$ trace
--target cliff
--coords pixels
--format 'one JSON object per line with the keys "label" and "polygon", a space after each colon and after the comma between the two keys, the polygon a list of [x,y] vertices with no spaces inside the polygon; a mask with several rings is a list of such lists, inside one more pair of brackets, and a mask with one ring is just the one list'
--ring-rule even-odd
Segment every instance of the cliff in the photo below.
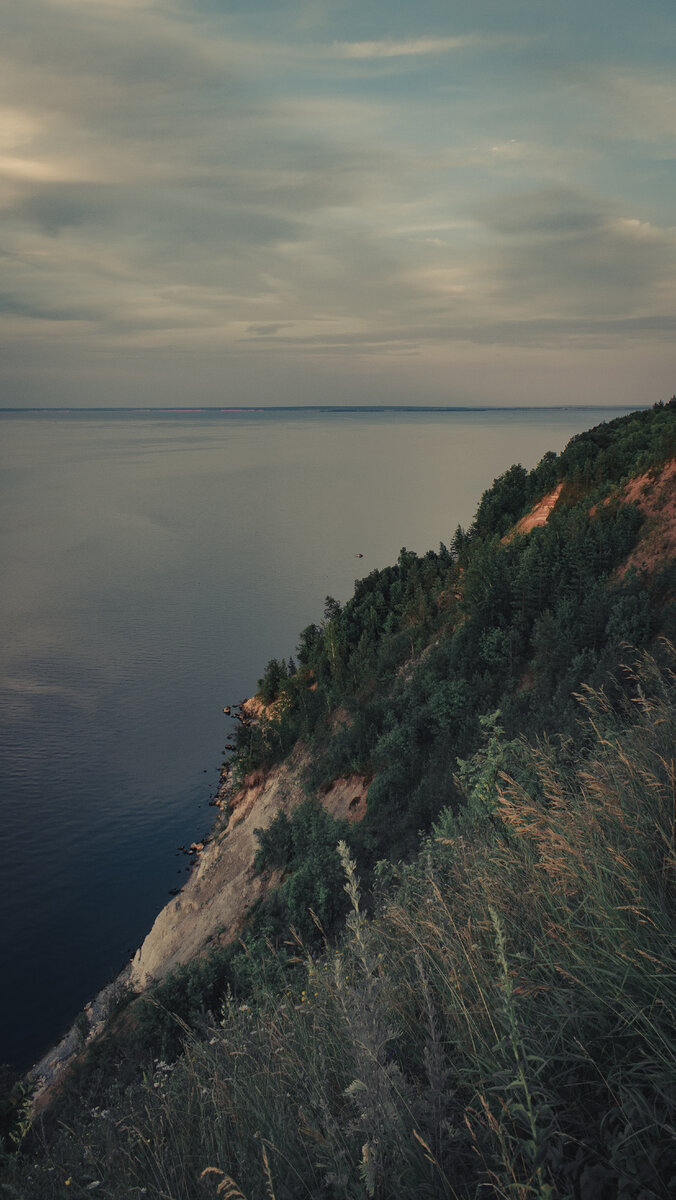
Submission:
{"label": "cliff", "polygon": [[621,577],[632,567],[638,571],[653,572],[676,559],[676,459],[672,459],[660,468],[637,475],[622,491],[623,502],[637,504],[645,519],[638,542],[620,569]]}
{"label": "cliff", "polygon": [[[217,798],[227,816],[225,823],[217,826],[211,838],[199,853],[195,869],[182,891],[163,908],[133,959],[129,981],[132,988],[141,991],[165,976],[172,968],[188,962],[210,946],[229,944],[241,932],[248,912],[254,903],[279,884],[282,874],[281,870],[259,875],[253,867],[258,844],[255,830],[266,829],[281,811],[289,817],[306,797],[302,776],[309,763],[309,750],[300,743],[284,762],[266,771],[256,771],[246,777],[242,786],[233,792],[229,780],[222,785]],[[352,775],[337,779],[320,798],[322,805],[333,817],[353,821],[364,813],[367,784],[362,776]]]}
{"label": "cliff", "polygon": [[[267,828],[280,811],[290,817],[307,795],[304,780],[312,758],[305,742],[297,742],[288,757],[274,767],[252,771],[234,793],[227,777],[216,799],[226,816],[198,856],[195,870],[180,894],[164,907],[132,962],[129,985],[140,992],[165,976],[174,967],[188,962],[210,946],[230,944],[241,932],[252,905],[276,887],[282,878],[281,868],[263,875],[253,869],[258,843],[255,831]],[[659,468],[637,475],[614,494],[615,502],[636,505],[644,518],[635,545],[616,569],[616,577],[621,579],[630,567],[646,572],[662,566],[676,555],[676,460],[671,459]],[[366,774],[348,774],[334,779],[329,787],[318,795],[324,808],[335,818],[356,821],[366,815],[369,781]],[[522,515],[501,541],[507,547],[517,535],[525,536],[547,524],[561,499],[564,483],[560,481]],[[257,696],[241,705],[246,721],[254,722],[279,719],[275,704],[265,706]],[[331,721],[333,734],[350,724],[346,711]]]}
{"label": "cliff", "polygon": [[[459,762],[482,746],[484,717],[499,708],[506,737],[575,732],[576,713],[570,694],[617,671],[626,641],[641,646],[673,628],[673,566],[676,548],[676,461],[673,453],[676,407],[672,404],[601,426],[573,440],[561,456],[546,456],[531,473],[512,467],[483,496],[472,529],[457,532],[452,547],[420,557],[403,550],[396,565],[362,579],[344,608],[332,601],[321,624],[302,631],[297,672],[275,661],[267,679],[268,705],[256,697],[239,707],[235,761],[243,783],[235,789],[226,775],[215,801],[221,811],[212,833],[196,853],[194,870],[181,892],[165,905],[117,986],[97,999],[62,1043],[35,1070],[47,1082],[81,1051],[84,1027],[88,1045],[105,1025],[106,1008],[124,991],[145,992],[169,974],[233,943],[245,932],[252,907],[267,902],[275,940],[284,941],[288,929],[330,892],[330,923],[342,920],[342,885],[335,873],[335,842],[303,846],[301,854],[317,858],[314,880],[303,875],[299,861],[281,859],[264,872],[256,871],[257,830],[267,830],[280,812],[292,821],[309,791],[332,817],[364,826],[351,840],[371,862],[410,856],[445,802],[456,808],[465,802],[457,776]],[[292,907],[272,895],[292,883]],[[221,982],[230,985],[226,967]]]}
{"label": "cliff", "polygon": [[[197,845],[194,869],[182,890],[160,910],[146,938],[122,972],[90,1001],[63,1038],[36,1063],[29,1074],[33,1089],[33,1112],[39,1113],[49,1106],[71,1067],[84,1061],[90,1048],[107,1029],[111,1016],[126,996],[145,992],[176,968],[193,961],[211,949],[231,944],[242,933],[251,907],[278,887],[284,874],[281,869],[259,872],[253,867],[258,846],[257,831],[265,830],[280,813],[290,816],[308,796],[304,778],[311,759],[309,747],[299,742],[285,761],[270,768],[250,772],[239,787],[234,787],[230,770],[225,770],[213,804],[220,812],[208,837]],[[364,818],[369,780],[363,775],[349,772],[334,779],[328,788],[317,791],[318,802],[331,817],[354,824]],[[238,706],[248,727],[275,717],[274,706],[266,706],[255,696]],[[334,728],[346,724],[347,714],[338,712],[333,717]]]}

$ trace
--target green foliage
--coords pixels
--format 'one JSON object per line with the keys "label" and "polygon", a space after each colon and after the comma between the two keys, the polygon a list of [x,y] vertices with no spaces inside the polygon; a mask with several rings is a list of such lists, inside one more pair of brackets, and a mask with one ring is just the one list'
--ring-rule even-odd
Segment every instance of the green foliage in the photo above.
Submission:
{"label": "green foliage", "polygon": [[[477,1197],[670,1198],[675,1170],[673,1077],[676,1070],[674,924],[674,745],[676,741],[676,678],[644,654],[622,682],[626,698],[611,705],[605,692],[585,690],[584,756],[564,762],[544,743],[529,750],[505,741],[496,716],[484,724],[484,749],[461,765],[461,775],[482,800],[460,835],[447,811],[415,859],[394,871],[372,917],[365,915],[354,861],[346,845],[339,846],[349,912],[342,939],[318,957],[294,942],[295,971],[289,976],[287,956],[268,950],[249,1000],[226,992],[218,1021],[192,1032],[175,1062],[155,1058],[136,1081],[53,1136],[48,1152],[10,1162],[7,1181],[20,1197],[57,1200],[67,1178],[75,1196],[96,1192],[108,1200],[185,1198],[223,1195],[398,1200],[402,1197]],[[499,764],[516,760],[523,783],[502,777]]]}
{"label": "green foliage", "polygon": [[676,453],[676,396],[666,404],[657,403],[653,408],[635,412],[596,427],[573,437],[559,458],[560,475],[576,486],[597,487],[606,491],[610,482],[623,481],[643,471],[659,467]]}
{"label": "green foliage", "polygon": [[[276,719],[240,734],[237,757],[245,767],[266,766],[284,756],[298,737],[310,740],[314,750],[310,782],[315,789],[347,770],[374,776],[365,831],[377,857],[409,855],[444,803],[457,804],[456,759],[474,751],[481,743],[481,716],[500,707],[507,736],[570,733],[575,718],[572,694],[584,681],[601,682],[617,667],[623,642],[647,646],[658,630],[674,626],[674,607],[666,577],[629,575],[620,581],[613,573],[634,546],[643,518],[632,505],[600,502],[610,489],[645,466],[658,467],[673,450],[676,433],[676,404],[672,402],[601,425],[574,439],[559,457],[549,452],[532,472],[513,466],[485,492],[470,531],[457,530],[450,545],[421,557],[403,548],[395,565],[356,581],[354,595],[343,607],[327,596],[322,626],[310,625],[300,637],[297,674],[274,684],[282,698]],[[565,483],[561,500],[545,525],[505,543],[500,540],[525,511],[561,480]],[[350,713],[350,724],[332,730],[330,716],[337,706]]]}
{"label": "green foliage", "polygon": [[277,700],[283,682],[288,678],[288,670],[286,661],[273,658],[267,664],[263,677],[258,681],[259,693],[265,704],[270,704]]}
{"label": "green foliage", "polygon": [[300,936],[308,948],[323,944],[322,930],[335,930],[344,915],[346,906],[340,862],[336,847],[339,840],[352,835],[347,823],[335,820],[315,801],[307,800],[289,818],[282,810],[267,829],[257,831],[259,846],[255,864],[257,870],[281,869],[285,874],[279,885],[264,899],[254,905],[241,941],[227,946],[214,945],[209,952],[176,969],[137,1003],[134,1019],[137,1043],[146,1059],[150,1055],[171,1058],[179,1053],[188,1030],[208,1026],[228,993],[243,1002],[251,1000],[262,989],[286,985],[293,972],[293,957],[285,948],[291,938]]}
{"label": "green foliage", "polygon": [[285,870],[285,879],[271,896],[255,908],[250,927],[253,936],[273,942],[288,936],[288,931],[293,928],[309,946],[318,941],[318,926],[325,929],[333,929],[345,910],[340,862],[336,850],[337,842],[349,834],[349,825],[331,817],[317,800],[307,800],[296,809],[290,819],[280,812],[268,829],[256,831],[259,843],[256,864],[258,870],[279,866]]}
{"label": "green foliage", "polygon": [[280,810],[275,818],[266,829],[256,829],[255,832],[259,845],[254,864],[256,870],[260,872],[267,867],[276,868],[286,868],[292,860],[294,849],[293,831],[291,822],[284,811]]}
{"label": "green foliage", "polygon": [[503,536],[527,510],[530,505],[532,497],[528,472],[520,465],[515,465],[494,481],[492,487],[483,494],[474,521],[473,530],[476,536]]}
{"label": "green foliage", "polygon": [[457,832],[474,831],[494,818],[498,781],[507,773],[532,790],[538,787],[536,774],[532,769],[532,757],[525,743],[520,739],[507,740],[501,722],[500,710],[479,719],[484,741],[482,746],[467,760],[457,759],[458,781],[464,801],[454,826]]}

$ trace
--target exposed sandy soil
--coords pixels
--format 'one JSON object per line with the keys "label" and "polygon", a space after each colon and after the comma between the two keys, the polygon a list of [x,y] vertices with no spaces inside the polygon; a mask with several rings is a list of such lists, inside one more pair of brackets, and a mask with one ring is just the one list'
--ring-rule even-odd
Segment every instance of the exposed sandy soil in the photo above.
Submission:
{"label": "exposed sandy soil", "polygon": [[545,525],[559,498],[563,487],[563,480],[551,492],[546,495],[523,517],[517,523],[501,541],[506,544],[519,534],[526,534],[536,527]]}
{"label": "exposed sandy soil", "polygon": [[[247,913],[254,902],[280,882],[279,871],[263,877],[254,871],[253,862],[259,845],[254,830],[267,827],[281,810],[290,815],[305,798],[301,776],[309,760],[308,751],[297,746],[288,760],[267,772],[254,772],[245,779],[243,786],[228,799],[229,818],[225,829],[215,835],[199,855],[195,869],[183,890],[162,909],[132,962],[130,981],[132,987],[142,991],[176,966],[188,962],[216,938],[221,945],[231,942],[241,930]],[[360,776],[348,776],[336,780],[320,799],[322,804],[335,818],[358,821],[365,814],[368,783]]]}
{"label": "exposed sandy soil", "polygon": [[370,780],[362,776],[354,774],[337,778],[321,799],[322,806],[336,819],[346,819],[351,823],[360,822],[366,814],[367,802],[367,796]]}
{"label": "exposed sandy soil", "polygon": [[[673,558],[676,553],[676,459],[672,459],[657,473],[646,472],[636,477],[620,491],[619,498],[625,502],[637,504],[646,518],[637,546],[617,573],[620,578],[632,567],[649,571]],[[523,517],[502,540],[505,545],[517,534],[526,534],[534,528],[545,525],[559,498],[563,485],[563,480]]]}
{"label": "exposed sandy soil", "polygon": [[637,570],[653,571],[656,566],[664,565],[676,555],[676,459],[671,459],[657,474],[645,473],[633,479],[621,492],[622,499],[637,504],[646,518],[638,543],[618,572],[620,579],[632,566]]}

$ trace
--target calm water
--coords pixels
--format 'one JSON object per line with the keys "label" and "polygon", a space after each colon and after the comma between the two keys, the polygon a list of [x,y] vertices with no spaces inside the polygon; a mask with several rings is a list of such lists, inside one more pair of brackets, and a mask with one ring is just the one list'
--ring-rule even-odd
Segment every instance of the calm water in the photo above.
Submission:
{"label": "calm water", "polygon": [[619,412],[608,410],[453,412],[60,413],[0,415],[0,483],[2,556],[0,690],[0,806],[4,899],[1,929],[0,1060],[26,1066],[54,1041],[86,1001],[118,971],[146,933],[171,888],[185,880],[186,860],[175,851],[208,829],[228,723],[222,707],[251,693],[269,657],[293,654],[300,629],[321,617],[326,594],[347,600],[356,577],[393,562],[403,546],[421,553],[449,541],[458,523],[469,524],[482,491],[516,460],[530,468],[548,448],[560,450],[571,435]]}

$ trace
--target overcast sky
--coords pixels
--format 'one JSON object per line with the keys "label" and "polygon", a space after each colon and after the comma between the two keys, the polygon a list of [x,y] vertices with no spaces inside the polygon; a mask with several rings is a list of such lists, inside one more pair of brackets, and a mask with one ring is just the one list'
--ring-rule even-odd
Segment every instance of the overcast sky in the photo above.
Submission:
{"label": "overcast sky", "polygon": [[676,392],[676,11],[671,0],[264,0],[12,0],[0,15],[0,406],[351,404],[652,403]]}

